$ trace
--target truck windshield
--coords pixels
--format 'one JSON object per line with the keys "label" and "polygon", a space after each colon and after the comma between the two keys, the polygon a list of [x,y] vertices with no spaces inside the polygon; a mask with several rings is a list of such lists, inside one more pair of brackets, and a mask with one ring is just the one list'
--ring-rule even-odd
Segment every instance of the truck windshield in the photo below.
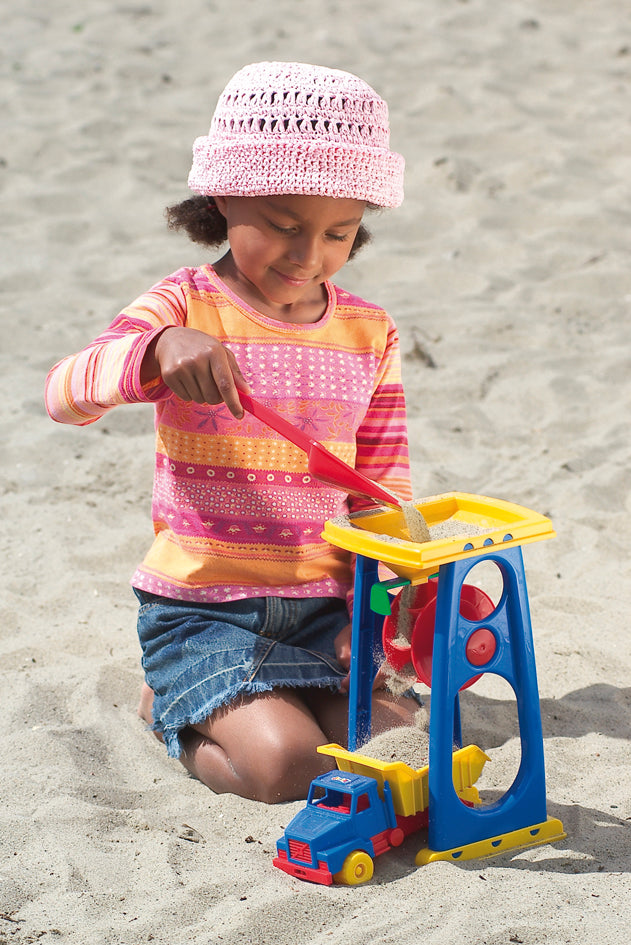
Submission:
{"label": "truck windshield", "polygon": [[352,798],[350,794],[336,790],[326,789],[321,786],[313,785],[309,797],[309,804],[317,807],[342,813],[350,814]]}

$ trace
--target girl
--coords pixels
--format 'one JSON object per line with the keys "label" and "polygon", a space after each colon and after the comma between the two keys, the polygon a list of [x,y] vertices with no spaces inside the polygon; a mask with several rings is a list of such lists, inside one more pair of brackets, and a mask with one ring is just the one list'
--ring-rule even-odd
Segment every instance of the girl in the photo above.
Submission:
{"label": "girl", "polygon": [[[118,403],[147,402],[155,404],[157,439],[153,503],[155,541],[131,581],[140,602],[138,628],[146,679],[138,712],[188,770],[214,790],[271,802],[303,798],[312,778],[331,763],[314,750],[321,743],[346,740],[350,632],[347,606],[353,574],[350,556],[320,538],[323,522],[362,504],[309,477],[304,453],[242,410],[238,389],[265,401],[367,475],[406,499],[411,496],[397,332],[387,313],[333,286],[331,278],[369,237],[361,221],[366,207],[395,207],[402,201],[403,157],[389,150],[387,106],[365,82],[345,72],[296,63],[257,63],[238,71],[220,97],[208,136],[196,139],[189,186],[199,194],[168,210],[170,226],[185,229],[193,240],[215,248],[228,240],[229,250],[213,265],[183,269],[163,280],[125,309],[94,342],[50,370],[45,403],[53,420],[81,425],[91,423]],[[374,689],[373,732],[411,723],[415,702]]]}

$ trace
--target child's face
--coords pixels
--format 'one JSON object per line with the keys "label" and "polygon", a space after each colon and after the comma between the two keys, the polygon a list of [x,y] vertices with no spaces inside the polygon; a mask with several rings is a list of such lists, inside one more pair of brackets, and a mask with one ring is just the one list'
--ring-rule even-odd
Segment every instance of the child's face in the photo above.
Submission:
{"label": "child's face", "polygon": [[255,307],[262,308],[276,318],[294,323],[314,321],[321,317],[323,296],[322,283],[333,276],[347,261],[365,209],[363,201],[316,196],[284,195],[263,197],[215,197],[218,209],[226,217],[230,247],[230,259],[224,258],[221,268],[237,292]]}

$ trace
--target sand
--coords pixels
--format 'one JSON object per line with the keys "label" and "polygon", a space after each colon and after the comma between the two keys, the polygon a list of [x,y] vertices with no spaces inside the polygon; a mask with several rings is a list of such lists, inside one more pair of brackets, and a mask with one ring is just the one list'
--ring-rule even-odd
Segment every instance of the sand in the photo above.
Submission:
{"label": "sand", "polygon": [[[394,3],[278,0],[104,2],[24,0],[3,8],[2,253],[2,389],[0,664],[4,743],[0,782],[0,943],[297,945],[411,943],[626,945],[630,935],[631,850],[630,435],[631,400],[629,211],[631,26],[623,3],[561,0],[398,0]],[[207,129],[214,101],[229,76],[244,63],[264,58],[304,59],[358,71],[390,101],[393,145],[407,157],[407,195],[401,210],[371,216],[374,239],[338,282],[389,309],[400,325],[416,497],[456,490],[498,496],[551,516],[558,538],[524,547],[535,639],[545,741],[549,813],[562,819],[569,836],[558,844],[487,860],[415,867],[416,839],[380,859],[366,887],[324,889],[291,879],[270,865],[277,837],[300,804],[272,807],[210,792],[169,759],[135,715],[141,677],[130,575],[150,540],[152,413],[143,407],[119,409],[88,430],[57,427],[45,417],[41,393],[48,366],[92,338],[124,304],[178,266],[204,261],[204,251],[163,227],[162,207],[185,196],[192,140]],[[502,683],[486,679],[462,696],[466,735],[492,756],[483,776],[490,792],[510,784],[519,756],[512,695]]]}
{"label": "sand", "polygon": [[424,517],[419,509],[412,501],[402,503],[402,509],[405,522],[410,538],[413,542],[424,542],[430,540],[430,532]]}

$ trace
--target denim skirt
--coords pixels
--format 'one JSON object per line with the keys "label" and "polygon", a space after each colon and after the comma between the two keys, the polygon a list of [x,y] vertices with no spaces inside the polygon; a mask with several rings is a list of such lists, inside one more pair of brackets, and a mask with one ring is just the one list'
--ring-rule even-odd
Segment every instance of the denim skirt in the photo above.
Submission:
{"label": "denim skirt", "polygon": [[179,757],[181,750],[179,734],[186,726],[201,723],[217,709],[230,703],[241,695],[266,692],[279,687],[320,687],[338,691],[347,672],[336,661],[334,643],[336,636],[350,622],[345,602],[337,598],[296,599],[269,597],[210,604],[173,600],[134,589],[139,600],[138,631],[146,682],[154,692],[153,729],[162,735],[170,757]]}

